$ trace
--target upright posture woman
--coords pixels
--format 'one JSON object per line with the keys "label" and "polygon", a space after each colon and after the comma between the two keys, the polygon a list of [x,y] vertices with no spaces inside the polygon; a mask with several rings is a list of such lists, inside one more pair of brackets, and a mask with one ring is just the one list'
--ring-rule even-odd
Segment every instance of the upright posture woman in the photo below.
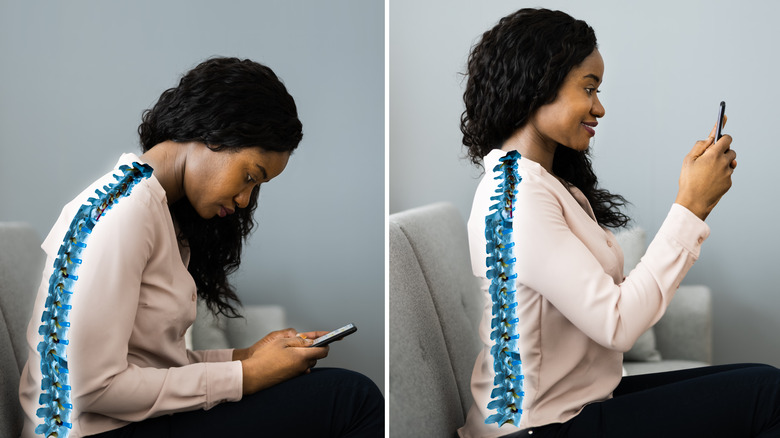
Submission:
{"label": "upright posture woman", "polygon": [[328,347],[310,347],[311,339],[327,332],[298,333],[292,329],[273,332],[247,349],[192,351],[185,348],[184,334],[195,318],[197,295],[214,311],[235,317],[237,297],[226,276],[239,266],[242,243],[251,231],[260,186],[281,174],[303,135],[294,100],[270,68],[248,60],[217,58],[205,61],[183,77],[177,87],[165,91],[153,108],[145,112],[139,130],[144,154],[122,154],[114,170],[92,184],[66,206],[42,246],[48,256],[28,332],[29,357],[21,378],[20,397],[26,416],[23,436],[174,437],[323,436],[374,437],[383,434],[383,399],[377,387],[366,377],[346,370],[313,368],[317,360],[327,356]]}
{"label": "upright posture woman", "polygon": [[626,200],[598,187],[588,156],[589,143],[605,110],[596,94],[604,76],[604,66],[592,27],[561,12],[541,9],[522,9],[500,20],[471,51],[462,122],[463,141],[473,162],[484,167],[486,173],[476,192],[468,225],[473,272],[483,280],[485,307],[479,334],[485,345],[476,361],[471,384],[475,402],[460,433],[462,437],[528,436],[539,437],[693,437],[780,436],[780,373],[773,367],[758,365],[722,366],[621,378],[623,352],[631,348],[638,336],[660,319],[683,278],[699,255],[700,248],[710,231],[704,220],[729,188],[736,163],[730,135],[698,141],[684,160],[677,198],[642,260],[628,277],[623,277],[623,255],[609,227],[625,226],[629,219],[618,210]]}

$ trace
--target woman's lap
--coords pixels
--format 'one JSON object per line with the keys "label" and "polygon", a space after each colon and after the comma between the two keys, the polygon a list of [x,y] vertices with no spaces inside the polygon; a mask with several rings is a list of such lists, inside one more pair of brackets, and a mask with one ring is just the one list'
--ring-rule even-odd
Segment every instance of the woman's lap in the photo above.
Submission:
{"label": "woman's lap", "polygon": [[563,424],[556,424],[535,428],[516,433],[510,436],[557,437],[681,437],[690,438],[701,437],[780,436],[780,370],[770,366],[755,364],[740,364],[708,367],[662,373],[625,377],[614,392],[614,398],[586,406],[577,416]]}
{"label": "woman's lap", "polygon": [[384,400],[379,390],[371,380],[361,374],[347,370],[330,368],[314,368],[310,374],[300,376],[249,396],[244,396],[241,401],[222,403],[209,410],[197,410],[158,417],[131,424],[117,430],[93,436],[103,438],[133,438],[137,437],[160,438],[232,436],[293,436],[344,437],[382,436],[384,432]]}

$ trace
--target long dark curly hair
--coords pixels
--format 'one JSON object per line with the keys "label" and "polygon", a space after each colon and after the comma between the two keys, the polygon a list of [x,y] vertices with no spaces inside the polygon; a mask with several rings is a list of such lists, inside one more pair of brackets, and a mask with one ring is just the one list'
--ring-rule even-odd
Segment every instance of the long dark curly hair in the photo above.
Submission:
{"label": "long dark curly hair", "polygon": [[[588,24],[560,11],[525,8],[501,19],[496,26],[483,34],[480,42],[473,47],[468,59],[467,84],[464,94],[465,110],[461,116],[461,129],[470,160],[477,166],[482,166],[482,158],[494,149],[500,148],[519,128],[523,127],[538,108],[554,101],[560,88],[569,72],[597,48],[595,32]],[[589,157],[589,151],[578,151],[558,145],[553,160],[553,172],[581,190],[590,202],[599,225],[616,228],[626,226],[630,219],[619,210],[628,202],[621,196],[600,188]]]}
{"label": "long dark curly hair", "polygon": [[[150,109],[144,111],[138,131],[143,152],[168,139],[177,142],[202,142],[215,151],[255,147],[277,152],[292,152],[302,139],[302,125],[298,118],[296,104],[283,84],[270,68],[252,61],[233,58],[213,58],[202,63],[184,75],[177,86],[164,91],[156,104]],[[240,266],[242,245],[255,225],[253,215],[257,205],[259,187],[255,187],[247,207],[223,218],[202,219],[185,196],[171,205],[170,210],[179,230],[178,239],[191,250],[188,269],[195,281],[199,296],[203,298],[212,312],[231,317],[240,316],[232,303],[241,304],[227,277]]]}

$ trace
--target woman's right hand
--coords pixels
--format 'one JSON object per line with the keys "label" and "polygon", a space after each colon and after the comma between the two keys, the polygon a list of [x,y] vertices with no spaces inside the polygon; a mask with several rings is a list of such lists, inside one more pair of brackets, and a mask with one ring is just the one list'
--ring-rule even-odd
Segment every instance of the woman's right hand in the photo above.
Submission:
{"label": "woman's right hand", "polygon": [[723,135],[720,140],[714,143],[715,129],[706,140],[697,141],[690,153],[685,157],[679,181],[679,191],[675,202],[687,208],[701,219],[705,219],[732,185],[731,176],[736,166],[736,154],[730,147],[733,138],[728,135]]}
{"label": "woman's right hand", "polygon": [[241,360],[243,372],[243,394],[248,395],[267,388],[307,372],[314,366],[318,360],[328,356],[329,347],[310,347],[312,340],[293,335],[289,336],[281,336],[281,331],[271,334],[253,346],[251,354],[248,358]]}

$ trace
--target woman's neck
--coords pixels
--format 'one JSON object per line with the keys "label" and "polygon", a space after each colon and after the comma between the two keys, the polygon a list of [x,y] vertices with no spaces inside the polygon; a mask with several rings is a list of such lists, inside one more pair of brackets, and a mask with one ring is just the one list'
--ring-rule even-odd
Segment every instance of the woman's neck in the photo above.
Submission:
{"label": "woman's neck", "polygon": [[186,158],[190,150],[195,145],[190,143],[179,143],[168,140],[154,146],[143,154],[140,158],[154,169],[153,174],[166,192],[167,201],[169,205],[174,203],[184,196],[183,182],[186,165]]}
{"label": "woman's neck", "polygon": [[520,129],[519,129],[508,139],[504,143],[501,149],[505,151],[516,150],[525,158],[538,163],[549,173],[554,175],[552,170],[554,154],[558,144],[543,137],[530,122]]}

